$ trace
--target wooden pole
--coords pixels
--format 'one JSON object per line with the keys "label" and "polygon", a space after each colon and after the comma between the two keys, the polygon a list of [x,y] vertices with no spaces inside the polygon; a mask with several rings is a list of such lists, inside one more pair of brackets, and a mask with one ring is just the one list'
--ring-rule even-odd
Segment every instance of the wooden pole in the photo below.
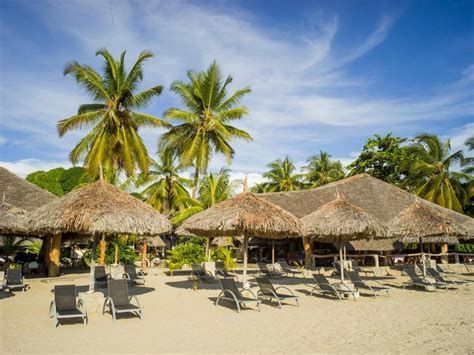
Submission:
{"label": "wooden pole", "polygon": [[211,238],[206,238],[205,253],[206,260],[209,262],[210,260],[211,262],[210,257],[210,250]]}
{"label": "wooden pole", "polygon": [[146,271],[146,266],[147,248],[147,241],[145,240],[143,244],[142,253],[142,270],[145,271]]}
{"label": "wooden pole", "polygon": [[243,279],[242,284],[244,288],[246,283],[247,270],[247,266],[248,250],[248,239],[247,235],[244,235],[243,248]]}
{"label": "wooden pole", "polygon": [[44,264],[47,270],[49,270],[50,264],[50,258],[51,240],[51,235],[47,235],[45,236],[44,237],[43,243],[44,245]]}
{"label": "wooden pole", "polygon": [[423,275],[426,279],[426,269],[425,254],[424,254],[422,238],[419,238],[420,247],[421,253],[422,262],[423,270]]}
{"label": "wooden pole", "polygon": [[303,237],[303,244],[305,256],[305,268],[307,269],[311,269],[312,267],[312,255],[313,253],[311,239],[310,237]]}
{"label": "wooden pole", "polygon": [[100,254],[99,265],[105,265],[105,252],[106,246],[105,237],[103,234],[100,243]]}
{"label": "wooden pole", "polygon": [[275,242],[273,238],[272,241],[272,269],[275,263]]}
{"label": "wooden pole", "polygon": [[[441,253],[447,253],[448,251],[448,244],[444,243],[440,245],[441,249]],[[441,256],[440,260],[442,264],[448,264],[449,262],[448,256],[447,255],[445,256]]]}
{"label": "wooden pole", "polygon": [[60,253],[61,241],[61,234],[54,234],[52,237],[51,243],[51,247],[50,251],[49,256],[50,261],[48,269],[48,276],[50,277],[54,277],[59,276]]}
{"label": "wooden pole", "polygon": [[342,241],[340,241],[339,245],[339,249],[340,267],[341,279],[341,283],[344,284],[344,271],[343,258],[343,254]]}
{"label": "wooden pole", "polygon": [[97,245],[97,240],[95,234],[93,237],[93,243],[91,256],[90,271],[89,287],[89,291],[87,292],[91,293],[94,292],[95,284],[95,270],[96,258],[95,253]]}
{"label": "wooden pole", "polygon": [[118,265],[118,250],[119,252],[118,243],[118,239],[115,244],[115,248],[114,263],[116,265]]}

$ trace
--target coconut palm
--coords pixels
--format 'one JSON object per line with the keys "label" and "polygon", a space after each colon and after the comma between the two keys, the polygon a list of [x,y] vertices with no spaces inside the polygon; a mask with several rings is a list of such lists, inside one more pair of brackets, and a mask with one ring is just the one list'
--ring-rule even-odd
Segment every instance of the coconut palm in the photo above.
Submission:
{"label": "coconut palm", "polygon": [[264,173],[263,177],[267,179],[267,182],[265,182],[265,190],[268,192],[289,191],[293,191],[301,189],[305,187],[303,180],[303,175],[295,173],[296,168],[294,164],[290,158],[287,155],[284,160],[279,159],[270,163],[267,166],[270,170]]}
{"label": "coconut palm", "polygon": [[191,216],[231,197],[235,194],[237,188],[241,185],[241,181],[236,180],[232,181],[230,179],[230,170],[226,168],[222,168],[218,173],[211,173],[201,179],[199,192],[197,198],[181,198],[180,202],[188,205],[188,207],[177,213],[175,217],[171,220],[173,224],[178,225]]}
{"label": "coconut palm", "polygon": [[331,161],[331,155],[324,151],[320,151],[321,154],[313,156],[308,159],[308,165],[303,167],[303,170],[308,171],[305,175],[306,179],[311,185],[311,187],[316,187],[324,185],[341,179],[345,177],[342,165],[340,161]]}
{"label": "coconut palm", "polygon": [[64,75],[73,75],[76,81],[92,97],[93,103],[81,105],[78,110],[77,115],[59,121],[57,126],[60,137],[70,131],[92,126],[88,134],[83,138],[79,142],[69,154],[70,161],[75,164],[82,160],[86,169],[97,178],[101,166],[108,166],[117,170],[122,170],[130,177],[138,167],[144,174],[148,173],[150,159],[146,148],[137,131],[143,127],[166,127],[170,125],[158,118],[148,114],[135,111],[136,109],[145,108],[153,98],[161,94],[162,86],[155,86],[136,94],[138,86],[143,78],[143,63],[154,56],[150,51],[142,51],[133,65],[128,72],[125,67],[125,52],[122,53],[119,59],[115,59],[106,49],[99,49],[95,55],[103,57],[105,64],[101,75],[88,65],[82,65],[75,61],[68,63],[64,70]]}
{"label": "coconut palm", "polygon": [[[462,171],[466,173],[473,174],[474,172],[474,157],[465,157],[462,163],[463,169]],[[466,140],[464,144],[467,146],[469,151],[470,151],[474,150],[474,136],[471,136]]]}
{"label": "coconut palm", "polygon": [[414,192],[421,197],[442,206],[459,212],[463,212],[463,206],[467,201],[468,195],[463,185],[473,179],[472,176],[462,172],[456,172],[450,170],[455,163],[460,163],[463,159],[463,154],[461,150],[455,152],[451,152],[451,148],[450,141],[443,142],[437,135],[424,133],[414,137],[414,143],[407,148],[407,157],[402,163],[402,169],[408,171],[408,175],[407,179],[408,185],[414,186]]}
{"label": "coconut palm", "polygon": [[140,194],[146,199],[144,200],[161,213],[168,214],[172,214],[186,207],[186,204],[182,202],[183,198],[190,197],[187,188],[191,185],[191,181],[179,175],[182,169],[176,167],[174,158],[171,154],[160,153],[158,162],[152,162],[149,174],[141,173],[133,177],[131,181],[137,188],[146,186]]}
{"label": "coconut palm", "polygon": [[247,87],[236,91],[231,95],[227,97],[227,89],[233,78],[229,76],[223,81],[221,71],[217,63],[213,62],[206,71],[198,73],[191,71],[187,73],[189,84],[178,80],[172,83],[171,90],[180,96],[182,102],[188,109],[170,108],[165,113],[165,117],[180,122],[161,137],[159,144],[160,150],[170,151],[176,154],[182,167],[194,166],[194,185],[192,194],[193,199],[199,189],[198,185],[200,175],[206,175],[212,154],[217,153],[224,155],[229,163],[233,159],[234,150],[230,145],[231,139],[242,139],[248,141],[253,140],[247,132],[230,125],[232,121],[240,119],[249,114],[246,106],[238,106],[241,99],[252,90]]}
{"label": "coconut palm", "polygon": [[1,236],[2,240],[2,245],[1,250],[4,255],[8,257],[13,255],[17,253],[21,248],[26,241],[30,241],[31,239],[26,237],[8,236]]}

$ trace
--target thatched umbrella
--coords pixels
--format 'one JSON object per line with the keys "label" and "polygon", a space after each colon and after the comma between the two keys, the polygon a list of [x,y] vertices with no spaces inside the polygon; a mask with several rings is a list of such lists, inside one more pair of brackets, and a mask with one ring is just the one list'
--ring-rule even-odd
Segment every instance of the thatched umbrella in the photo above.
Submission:
{"label": "thatched umbrella", "polygon": [[406,208],[396,217],[390,223],[391,234],[398,237],[404,242],[418,242],[420,245],[423,269],[423,274],[426,278],[426,270],[425,257],[422,244],[426,242],[437,243],[444,243],[448,244],[457,243],[457,237],[467,237],[468,233],[462,226],[454,223],[452,219],[431,208],[421,204],[417,201]]}
{"label": "thatched umbrella", "polygon": [[100,180],[94,183],[72,191],[64,196],[32,212],[30,217],[29,228],[38,232],[56,234],[71,232],[93,236],[94,243],[91,264],[91,273],[90,290],[93,291],[94,283],[95,251],[97,235],[107,236],[121,234],[132,234],[146,236],[153,236],[171,231],[171,226],[166,217],[162,215],[145,203],[103,180]]}
{"label": "thatched umbrella", "polygon": [[7,235],[22,235],[28,233],[27,224],[28,220],[26,211],[3,201],[0,204],[0,234]]}
{"label": "thatched umbrella", "polygon": [[234,245],[234,244],[230,239],[230,237],[217,237],[212,240],[211,245],[217,247],[229,247]]}
{"label": "thatched umbrella", "polygon": [[288,212],[277,206],[256,196],[255,194],[248,192],[244,192],[224,202],[219,203],[212,207],[191,217],[183,223],[182,228],[193,233],[209,237],[224,236],[243,236],[243,259],[244,263],[243,284],[245,285],[247,270],[247,249],[249,236],[255,236],[263,238],[276,239],[281,239],[291,237],[297,237],[301,235],[300,225],[298,219]]}
{"label": "thatched umbrella", "polygon": [[388,234],[388,227],[377,219],[360,208],[346,201],[342,196],[338,195],[336,199],[323,205],[315,211],[301,219],[304,225],[304,234],[323,242],[334,242],[338,243],[341,263],[341,282],[344,283],[343,249],[343,245],[346,241],[350,241],[364,239],[386,238]]}

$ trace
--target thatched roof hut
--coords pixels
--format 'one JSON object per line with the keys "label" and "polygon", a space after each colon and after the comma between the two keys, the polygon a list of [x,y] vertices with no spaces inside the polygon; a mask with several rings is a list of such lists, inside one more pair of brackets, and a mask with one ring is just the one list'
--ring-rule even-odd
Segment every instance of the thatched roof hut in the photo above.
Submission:
{"label": "thatched roof hut", "polygon": [[166,217],[160,214],[150,206],[105,181],[100,180],[94,183],[72,191],[66,195],[32,212],[30,217],[29,228],[35,231],[45,233],[60,233],[71,232],[89,235],[100,234],[108,235],[115,234],[156,235],[171,231],[171,226]]}
{"label": "thatched roof hut", "polygon": [[20,235],[27,234],[27,224],[28,220],[26,211],[22,209],[5,202],[1,202],[0,205],[0,235]]}
{"label": "thatched roof hut", "polygon": [[326,241],[330,242],[339,241],[346,241],[377,238],[385,238],[388,234],[388,227],[379,221],[374,217],[360,208],[350,203],[339,195],[336,199],[319,207],[317,210],[301,219],[304,225],[304,234],[315,238],[320,241]]}
{"label": "thatched roof hut", "polygon": [[[360,174],[345,179],[309,190],[258,194],[258,196],[271,202],[288,211],[299,218],[306,216],[313,212],[323,205],[333,200],[338,192],[342,194],[348,202],[357,206],[378,219],[379,221],[387,223],[397,216],[402,210],[414,203],[418,197],[390,184],[366,174]],[[419,204],[430,207],[449,217],[456,223],[464,224],[474,220],[470,217],[442,207],[428,201],[419,199]]]}
{"label": "thatched roof hut", "polygon": [[399,237],[405,242],[419,242],[420,238],[423,238],[423,242],[442,243],[457,243],[457,238],[467,237],[467,231],[459,225],[453,222],[450,218],[431,208],[421,204],[417,200],[415,203],[406,208],[396,217],[390,222],[391,228],[391,233],[395,236]]}
{"label": "thatched roof hut", "polygon": [[236,236],[245,235],[279,239],[301,235],[301,231],[299,222],[297,218],[283,209],[249,192],[244,192],[234,197],[220,203],[189,218],[183,223],[182,228],[196,234],[210,237],[221,236]]}
{"label": "thatched roof hut", "polygon": [[5,197],[5,201],[17,207],[27,211],[31,211],[57,199],[58,197],[45,190],[42,189],[35,185],[12,173],[8,170],[0,166],[0,198]]}

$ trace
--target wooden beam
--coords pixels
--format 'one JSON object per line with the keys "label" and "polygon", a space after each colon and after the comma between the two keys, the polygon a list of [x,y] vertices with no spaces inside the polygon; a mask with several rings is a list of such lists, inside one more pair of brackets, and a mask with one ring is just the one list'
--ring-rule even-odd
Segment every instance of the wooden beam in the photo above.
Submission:
{"label": "wooden beam", "polygon": [[50,262],[50,258],[51,240],[51,235],[45,235],[43,239],[43,242],[42,249],[44,245],[43,253],[44,251],[44,264],[47,270],[48,268],[49,270]]}
{"label": "wooden beam", "polygon": [[[445,256],[441,256],[440,260],[442,264],[447,264],[449,263],[449,259],[447,255]],[[441,244],[441,253],[448,253],[448,244]]]}
{"label": "wooden beam", "polygon": [[147,254],[147,243],[146,239],[143,243],[142,252],[142,269],[145,273],[146,269],[147,263],[146,264]]}
{"label": "wooden beam", "polygon": [[311,269],[313,265],[312,264],[312,253],[313,255],[312,245],[310,237],[303,237],[303,242],[305,257],[305,268],[307,269]]}
{"label": "wooden beam", "polygon": [[104,238],[102,238],[100,242],[100,254],[99,265],[105,265],[105,255],[106,243]]}
{"label": "wooden beam", "polygon": [[50,277],[54,277],[59,276],[60,255],[61,239],[61,234],[54,234],[51,239],[51,245],[49,255],[50,262],[49,263],[48,272],[48,276]]}

